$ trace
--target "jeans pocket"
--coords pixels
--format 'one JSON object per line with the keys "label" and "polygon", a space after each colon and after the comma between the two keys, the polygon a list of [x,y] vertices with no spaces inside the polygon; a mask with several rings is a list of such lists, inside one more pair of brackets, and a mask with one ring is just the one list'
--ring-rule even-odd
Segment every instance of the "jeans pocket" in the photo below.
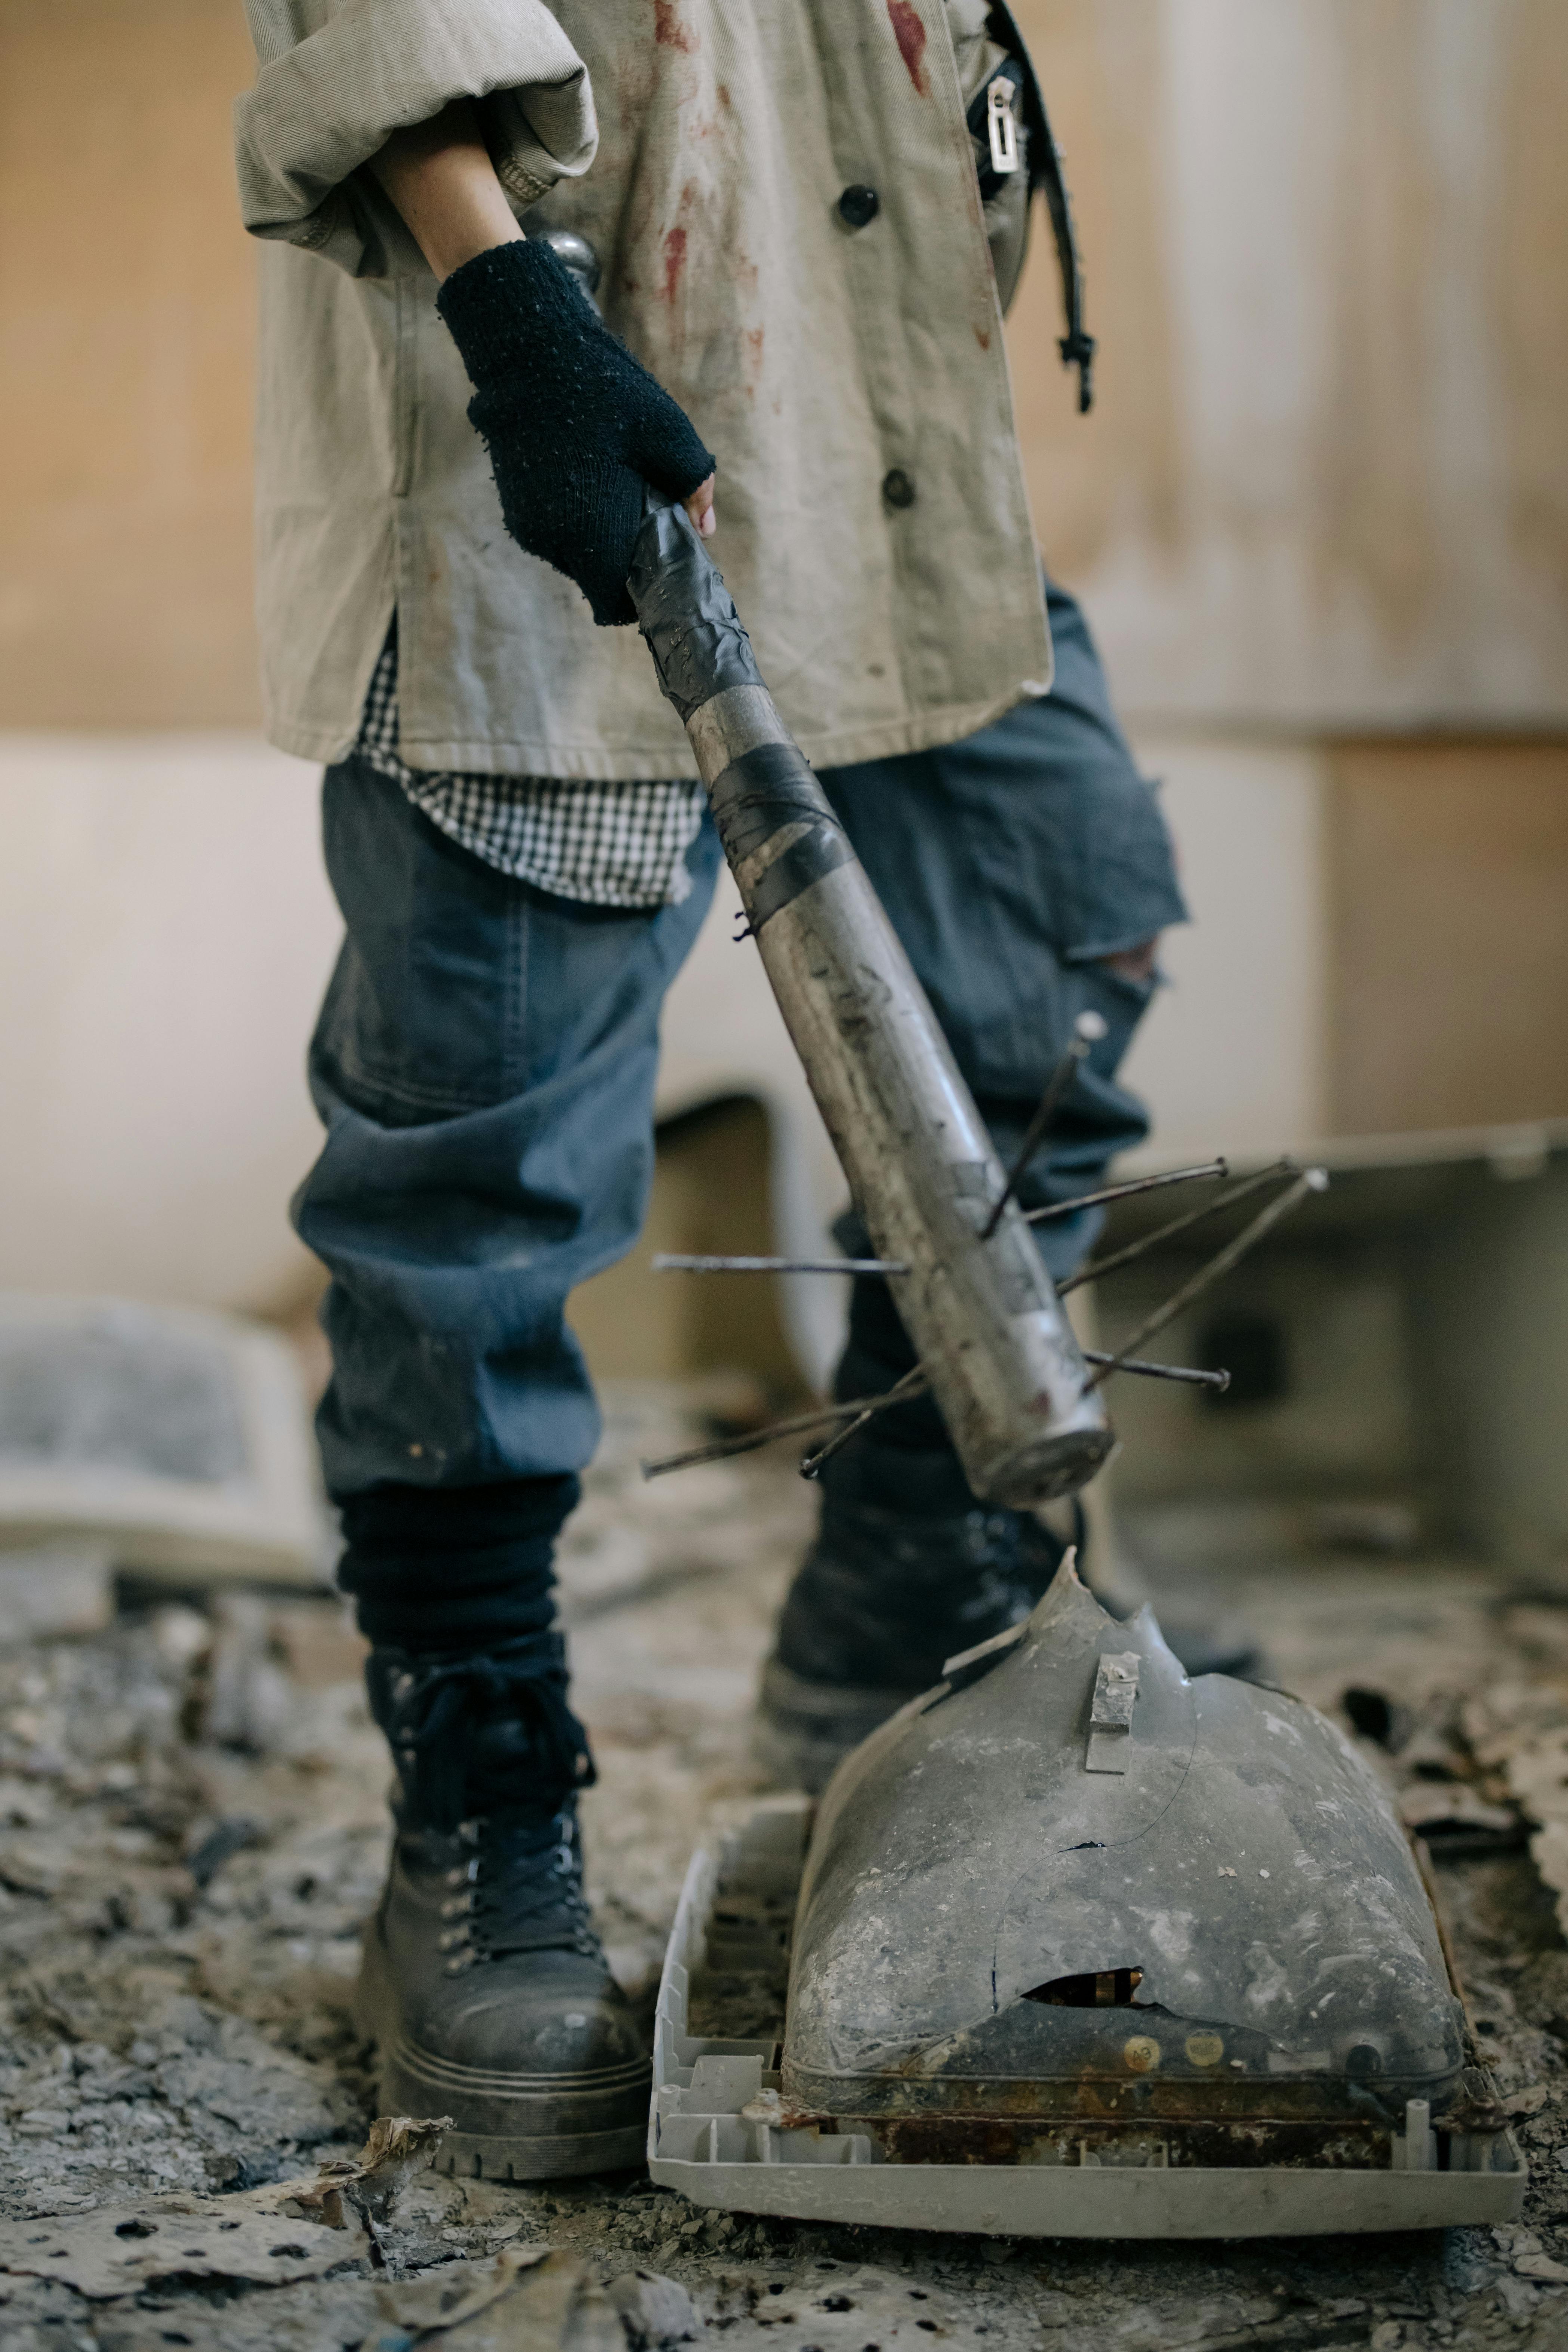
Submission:
{"label": "jeans pocket", "polygon": [[397,785],[356,760],[328,770],[323,800],[326,863],[348,931],[312,1042],[312,1076],[383,1125],[413,1125],[491,1107],[522,1086],[530,902],[527,890],[450,842],[412,807]]}

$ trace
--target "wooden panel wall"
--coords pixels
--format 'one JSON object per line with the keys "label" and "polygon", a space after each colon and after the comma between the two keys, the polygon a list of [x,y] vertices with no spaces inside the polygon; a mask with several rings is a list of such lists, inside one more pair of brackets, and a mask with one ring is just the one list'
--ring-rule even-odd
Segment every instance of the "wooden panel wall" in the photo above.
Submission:
{"label": "wooden panel wall", "polygon": [[1329,837],[1331,999],[1329,1022],[1331,1126],[1340,1134],[1372,1134],[1568,1116],[1568,744],[1480,743],[1346,745],[1332,759]]}
{"label": "wooden panel wall", "polygon": [[229,103],[254,71],[239,0],[5,0],[0,10],[0,728],[132,728],[254,723],[258,710],[252,631],[249,450],[254,301],[249,244],[237,224],[229,148]]}

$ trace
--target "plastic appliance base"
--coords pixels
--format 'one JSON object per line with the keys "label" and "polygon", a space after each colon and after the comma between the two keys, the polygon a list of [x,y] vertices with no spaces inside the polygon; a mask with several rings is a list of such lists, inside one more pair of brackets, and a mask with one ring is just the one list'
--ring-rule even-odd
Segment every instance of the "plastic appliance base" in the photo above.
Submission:
{"label": "plastic appliance base", "polygon": [[1152,2136],[1134,2161],[950,2165],[889,2163],[868,2134],[793,2122],[779,2095],[777,2037],[729,2039],[689,2032],[693,1990],[722,1979],[783,1982],[810,1816],[808,1801],[790,1799],[762,1804],[742,1829],[692,1859],[665,1959],[658,2005],[647,2151],[650,2177],[701,2206],[846,2223],[1029,2237],[1193,2239],[1367,2232],[1506,2222],[1520,2214],[1529,2171],[1512,2133],[1472,2144],[1452,2135],[1448,2149],[1489,2169],[1437,2169],[1436,2135],[1394,2141],[1397,2169],[1171,2165],[1167,2144]]}

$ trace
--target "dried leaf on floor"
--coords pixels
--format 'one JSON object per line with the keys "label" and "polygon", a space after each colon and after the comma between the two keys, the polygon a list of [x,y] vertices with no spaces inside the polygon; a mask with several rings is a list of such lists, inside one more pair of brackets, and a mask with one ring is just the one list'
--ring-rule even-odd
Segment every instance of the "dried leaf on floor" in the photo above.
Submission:
{"label": "dried leaf on floor", "polygon": [[540,2247],[505,2248],[492,2263],[458,2263],[414,2284],[383,2287],[378,2297],[381,2308],[414,2345],[438,2344],[453,2352],[627,2352],[628,2332],[612,2298],[583,2263],[570,2254]]}
{"label": "dried leaf on floor", "polygon": [[64,2282],[90,2300],[107,2300],[137,2293],[158,2281],[177,2277],[276,2284],[322,2275],[369,2252],[365,2233],[282,2216],[252,2194],[235,2197],[143,2199],[68,2218],[37,2219],[0,2224],[0,2271]]}

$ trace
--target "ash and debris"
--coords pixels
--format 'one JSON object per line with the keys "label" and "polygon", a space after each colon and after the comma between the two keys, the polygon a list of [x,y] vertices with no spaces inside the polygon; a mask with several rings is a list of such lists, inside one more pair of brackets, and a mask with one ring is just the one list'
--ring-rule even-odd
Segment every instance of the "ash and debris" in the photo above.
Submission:
{"label": "ash and debris", "polygon": [[[1554,1829],[1568,1842],[1568,1604],[1473,1564],[1431,1556],[1357,1556],[1209,1514],[1146,1512],[1130,1533],[1185,1604],[1245,1610],[1264,1633],[1280,1682],[1349,1717],[1429,1840],[1477,2025],[1533,2167],[1528,2206],[1517,2228],[1374,2239],[1175,2245],[981,2240],[781,2222],[697,2210],[637,2175],[517,2189],[416,2170],[374,2205],[348,2199],[329,2244],[319,2174],[344,2181],[375,2115],[371,2075],[350,2014],[359,1925],[375,1899],[385,1853],[385,1751],[365,1716],[359,1642],[331,1598],[241,1591],[170,1597],[142,1582],[95,1611],[83,1557],[0,1560],[0,2352],[407,2352],[416,2343],[646,2352],[705,2336],[791,2352],[915,2352],[933,2337],[984,2352],[1429,2351],[1508,2345],[1544,2352],[1568,2346],[1568,1947],[1558,1915]],[[747,1716],[779,1596],[811,1523],[812,1499],[782,1451],[643,1486],[637,1460],[687,1441],[701,1415],[673,1390],[627,1389],[611,1396],[605,1444],[562,1560],[580,1699],[602,1775],[585,1807],[592,1891],[618,1973],[646,2001],[691,1848],[753,1801]],[[89,2254],[146,2250],[139,2284],[94,2294],[66,2278],[116,2279]]]}

